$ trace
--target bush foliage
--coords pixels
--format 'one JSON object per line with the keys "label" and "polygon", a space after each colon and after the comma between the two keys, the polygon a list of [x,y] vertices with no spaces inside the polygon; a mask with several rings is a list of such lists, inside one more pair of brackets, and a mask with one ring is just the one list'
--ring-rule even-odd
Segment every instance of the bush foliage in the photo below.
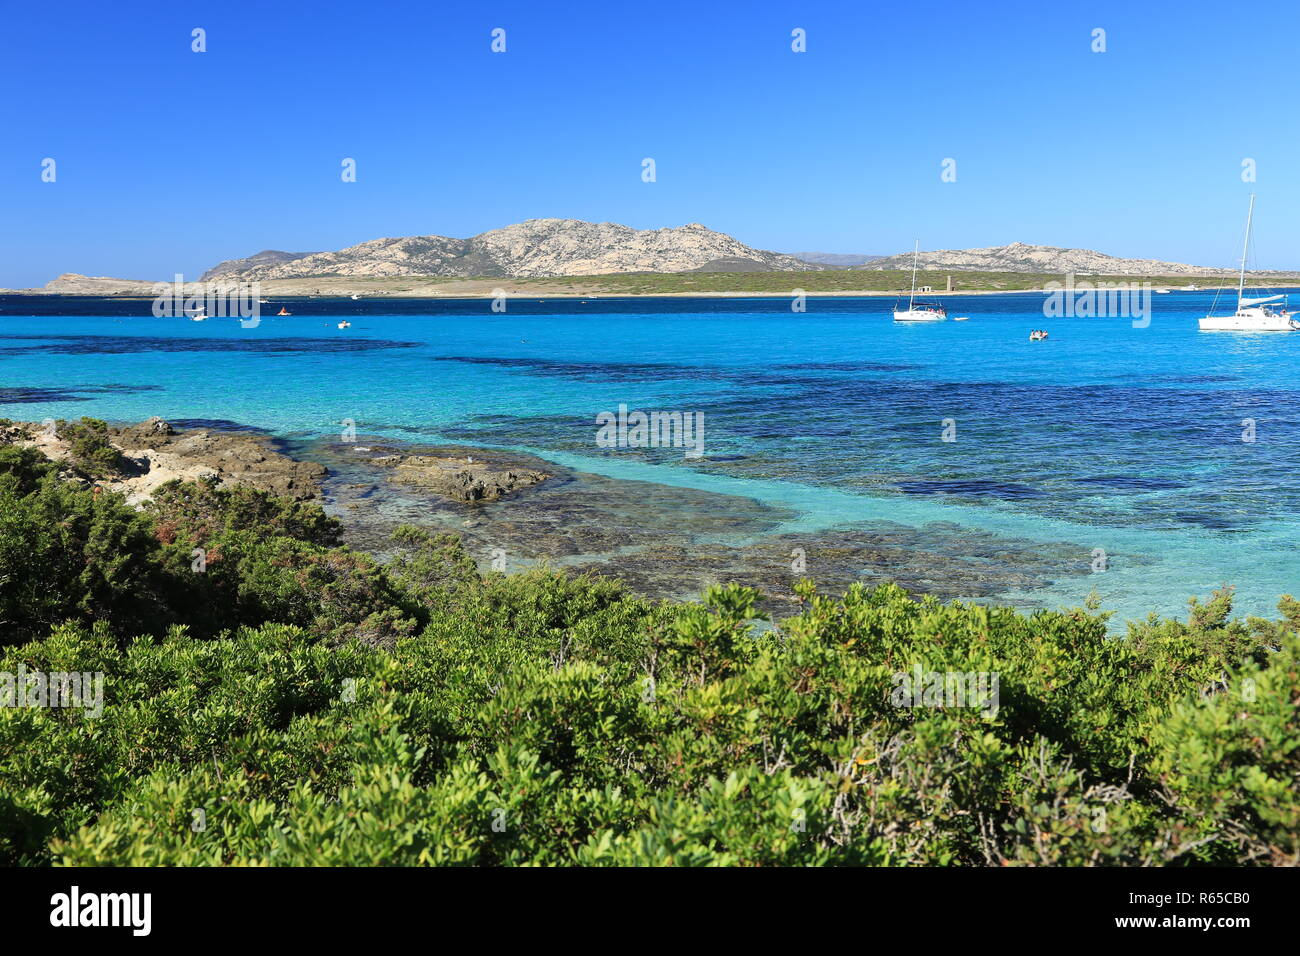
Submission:
{"label": "bush foliage", "polygon": [[[1300,860],[1300,743],[1295,710],[1300,697],[1300,607],[1285,597],[1278,622],[1232,620],[1230,590],[1193,604],[1188,622],[1150,619],[1108,639],[1105,616],[1085,609],[1034,613],[913,598],[892,584],[827,597],[801,582],[802,612],[772,627],[756,619],[754,590],[715,587],[700,604],[651,604],[606,580],[547,572],[480,575],[455,538],[403,528],[389,565],[337,545],[339,528],[316,507],[246,491],[174,483],[140,514],[114,496],[75,489],[26,452],[0,450],[0,672],[103,672],[105,708],[97,719],[75,709],[0,707],[0,863],[38,865],[520,865],[880,865],[1293,864]],[[897,705],[895,676],[914,670],[998,674],[998,708]]]}

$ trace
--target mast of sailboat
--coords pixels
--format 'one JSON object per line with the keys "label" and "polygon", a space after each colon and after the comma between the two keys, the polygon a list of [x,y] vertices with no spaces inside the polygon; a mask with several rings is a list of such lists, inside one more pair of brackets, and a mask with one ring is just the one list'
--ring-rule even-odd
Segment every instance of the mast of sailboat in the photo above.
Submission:
{"label": "mast of sailboat", "polygon": [[1244,278],[1246,267],[1251,232],[1253,212],[1253,206],[1256,194],[1252,193],[1250,199],[1243,252],[1241,263],[1239,282],[1238,309],[1240,309],[1244,291]]}
{"label": "mast of sailboat", "polygon": [[915,241],[914,254],[914,261],[912,273],[911,292],[909,298],[909,313],[913,311],[913,306],[916,284],[917,261],[919,253],[919,238]]}

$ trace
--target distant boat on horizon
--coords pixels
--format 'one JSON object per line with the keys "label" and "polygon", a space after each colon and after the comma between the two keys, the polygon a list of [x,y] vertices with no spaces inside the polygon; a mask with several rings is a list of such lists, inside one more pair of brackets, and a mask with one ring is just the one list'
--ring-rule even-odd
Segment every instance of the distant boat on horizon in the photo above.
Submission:
{"label": "distant boat on horizon", "polygon": [[[1255,195],[1251,193],[1239,277],[1237,309],[1233,315],[1218,316],[1211,314],[1199,320],[1199,330],[1205,331],[1260,332],[1288,332],[1300,329],[1300,323],[1293,317],[1295,313],[1287,310],[1287,297],[1284,293],[1247,299],[1244,295],[1246,268],[1250,245]],[[1283,302],[1280,309],[1271,308],[1270,303]]]}
{"label": "distant boat on horizon", "polygon": [[915,298],[916,290],[916,276],[919,253],[919,238],[915,243],[911,286],[908,307],[905,311],[897,309],[897,301],[893,316],[895,322],[930,322],[947,320],[947,313],[941,303],[917,303]]}
{"label": "distant boat on horizon", "polygon": [[288,312],[283,306],[276,316],[288,316],[293,313]]}

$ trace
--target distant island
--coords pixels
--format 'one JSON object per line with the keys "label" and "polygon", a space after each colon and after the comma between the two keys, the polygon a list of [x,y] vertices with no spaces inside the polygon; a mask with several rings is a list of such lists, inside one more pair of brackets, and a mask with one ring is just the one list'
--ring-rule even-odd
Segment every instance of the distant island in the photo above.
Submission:
{"label": "distant island", "polygon": [[[642,231],[624,225],[567,219],[533,219],[462,239],[435,235],[375,239],[334,252],[290,252],[271,250],[219,263],[200,275],[199,282],[258,282],[268,294],[303,296],[320,295],[474,297],[503,292],[522,295],[731,295],[788,294],[797,289],[820,295],[888,294],[909,287],[912,253],[884,256],[806,252],[790,254],[756,249],[731,236],[697,224]],[[1234,274],[1232,270],[1156,260],[1113,257],[1096,251],[1012,242],[1008,245],[964,250],[923,251],[919,254],[920,284],[963,292],[1036,290],[1066,274],[1180,285]],[[157,281],[64,274],[38,289],[0,291],[33,294],[152,296]],[[1300,280],[1300,273],[1263,273],[1273,280]]]}

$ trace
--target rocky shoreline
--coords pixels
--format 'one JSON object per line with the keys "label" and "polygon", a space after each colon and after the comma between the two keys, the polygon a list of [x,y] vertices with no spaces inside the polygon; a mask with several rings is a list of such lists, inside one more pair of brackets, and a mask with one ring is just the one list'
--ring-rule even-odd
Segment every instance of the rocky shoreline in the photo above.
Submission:
{"label": "rocky shoreline", "polygon": [[106,441],[121,454],[120,465],[104,473],[89,475],[77,465],[70,441],[60,433],[58,423],[11,423],[0,428],[0,443],[32,447],[63,467],[61,474],[67,480],[90,483],[105,490],[123,494],[129,503],[139,505],[161,485],[174,480],[214,480],[218,485],[241,484],[275,494],[302,500],[320,497],[320,482],[327,469],[311,461],[300,461],[273,450],[269,436],[204,428],[180,430],[161,418],[154,417],[134,425],[107,427]]}
{"label": "rocky shoreline", "polygon": [[105,437],[121,455],[119,473],[87,477],[54,423],[0,423],[0,444],[29,445],[63,466],[63,477],[120,493],[138,507],[163,483],[177,479],[247,486],[300,500],[315,500],[343,523],[345,543],[383,558],[391,551],[391,532],[404,523],[458,534],[483,571],[518,571],[539,565],[617,577],[638,593],[654,598],[696,598],[709,584],[731,582],[758,587],[763,609],[780,616],[797,608],[794,582],[806,575],[826,591],[839,593],[857,581],[870,584],[891,580],[914,592],[998,603],[1001,594],[1032,592],[1062,577],[1088,574],[1087,552],[1073,545],[1010,540],[941,524],[915,528],[888,522],[858,523],[803,534],[784,530],[797,515],[750,498],[583,473],[525,454],[477,447],[403,444],[380,438],[279,440],[269,435],[209,427],[180,428],[158,417],[137,424],[107,426]]}

